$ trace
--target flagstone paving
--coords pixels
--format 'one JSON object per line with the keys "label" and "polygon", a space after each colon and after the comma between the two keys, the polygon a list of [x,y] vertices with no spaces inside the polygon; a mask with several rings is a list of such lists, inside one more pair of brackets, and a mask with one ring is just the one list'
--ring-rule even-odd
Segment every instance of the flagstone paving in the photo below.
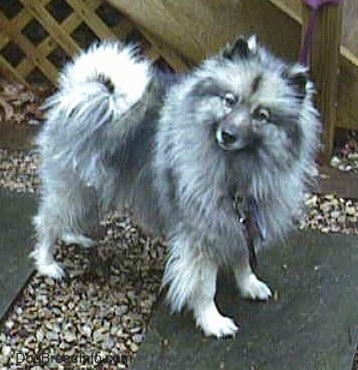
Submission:
{"label": "flagstone paving", "polygon": [[31,249],[32,239],[32,227],[31,220],[35,207],[35,201],[33,195],[22,193],[10,192],[0,189],[0,318],[4,315],[14,299],[22,288],[33,270],[31,262],[28,256]]}

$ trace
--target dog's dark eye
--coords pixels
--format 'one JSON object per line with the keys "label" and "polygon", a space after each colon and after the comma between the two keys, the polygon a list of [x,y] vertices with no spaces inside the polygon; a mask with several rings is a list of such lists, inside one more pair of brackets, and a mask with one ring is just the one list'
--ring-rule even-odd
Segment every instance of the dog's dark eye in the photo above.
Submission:
{"label": "dog's dark eye", "polygon": [[270,117],[270,112],[268,109],[261,107],[260,107],[256,109],[253,114],[253,118],[261,122],[265,122],[269,121]]}
{"label": "dog's dark eye", "polygon": [[224,95],[223,100],[224,106],[227,108],[233,108],[238,101],[238,97],[232,93],[229,92]]}

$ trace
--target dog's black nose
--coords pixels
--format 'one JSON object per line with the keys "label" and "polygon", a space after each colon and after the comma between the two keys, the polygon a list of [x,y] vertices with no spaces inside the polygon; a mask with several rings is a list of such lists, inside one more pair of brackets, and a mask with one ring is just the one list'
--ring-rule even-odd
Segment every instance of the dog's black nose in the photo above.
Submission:
{"label": "dog's black nose", "polygon": [[222,143],[226,145],[230,145],[236,142],[237,140],[237,135],[229,130],[223,130],[221,134],[222,142]]}

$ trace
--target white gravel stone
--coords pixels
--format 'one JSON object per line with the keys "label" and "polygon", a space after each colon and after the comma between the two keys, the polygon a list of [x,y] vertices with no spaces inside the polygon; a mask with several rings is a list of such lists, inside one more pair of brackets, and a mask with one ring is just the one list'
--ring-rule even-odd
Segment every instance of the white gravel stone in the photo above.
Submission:
{"label": "white gravel stone", "polygon": [[77,341],[77,337],[74,332],[68,331],[64,333],[63,336],[64,341],[68,343],[73,343]]}
{"label": "white gravel stone", "polygon": [[3,345],[1,352],[1,356],[0,361],[2,365],[6,365],[9,361],[11,354],[11,346],[9,346],[5,345],[4,347]]}
{"label": "white gravel stone", "polygon": [[92,334],[92,329],[89,325],[85,325],[81,328],[81,332],[87,337],[90,338]]}
{"label": "white gravel stone", "polygon": [[36,340],[40,343],[44,340],[45,336],[44,330],[43,329],[39,329],[38,331],[37,329],[36,336]]}

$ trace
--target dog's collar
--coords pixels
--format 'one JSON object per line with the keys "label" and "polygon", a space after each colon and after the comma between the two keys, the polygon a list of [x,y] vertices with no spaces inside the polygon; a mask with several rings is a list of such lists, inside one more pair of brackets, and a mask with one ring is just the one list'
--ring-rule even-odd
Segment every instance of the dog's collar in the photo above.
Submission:
{"label": "dog's collar", "polygon": [[249,196],[245,199],[239,194],[235,194],[233,198],[234,209],[237,216],[237,221],[241,224],[249,254],[249,261],[251,269],[255,272],[257,265],[257,259],[255,247],[255,239],[254,234],[258,234],[259,238],[263,241],[265,240],[265,230],[260,219],[257,202],[254,198]]}

